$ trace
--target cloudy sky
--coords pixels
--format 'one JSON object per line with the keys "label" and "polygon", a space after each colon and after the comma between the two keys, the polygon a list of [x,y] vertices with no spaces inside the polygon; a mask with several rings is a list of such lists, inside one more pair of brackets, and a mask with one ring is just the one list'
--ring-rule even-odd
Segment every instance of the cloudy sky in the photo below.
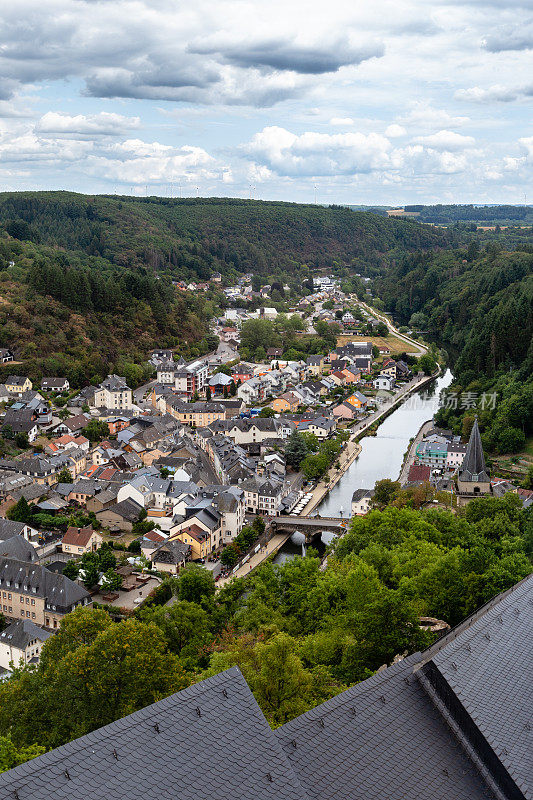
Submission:
{"label": "cloudy sky", "polygon": [[54,189],[127,194],[222,195],[303,201],[391,204],[426,202],[514,202],[533,201],[533,132],[530,121],[533,96],[533,0],[253,0],[46,0],[0,1],[0,175],[3,190]]}

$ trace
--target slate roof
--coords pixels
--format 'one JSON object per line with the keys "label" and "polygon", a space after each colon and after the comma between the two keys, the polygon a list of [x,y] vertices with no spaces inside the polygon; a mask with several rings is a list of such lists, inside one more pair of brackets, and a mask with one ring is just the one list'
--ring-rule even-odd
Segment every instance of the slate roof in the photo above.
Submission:
{"label": "slate roof", "polygon": [[533,604],[533,574],[502,595],[496,598],[426,651],[424,664],[420,670],[421,681],[449,723],[456,729],[459,721],[458,736],[483,770],[488,769],[489,775],[503,791],[513,797],[533,798],[533,723],[531,711],[531,689],[533,682],[532,636]]}
{"label": "slate roof", "polygon": [[25,649],[28,645],[30,641],[37,640],[41,642],[45,641],[53,635],[52,631],[47,631],[29,620],[16,620],[6,627],[0,635],[0,642],[9,645],[14,648],[21,649]]}
{"label": "slate roof", "polygon": [[38,560],[37,552],[34,546],[21,535],[14,535],[9,538],[0,542],[0,556],[5,556],[9,558],[27,562],[34,562]]}
{"label": "slate roof", "polygon": [[269,800],[496,800],[531,800],[532,752],[531,737],[532,633],[533,575],[492,600],[425,651],[405,658],[295,719],[272,733],[241,675],[235,667],[1,775],[0,800],[49,800],[96,800],[106,796],[118,800]]}
{"label": "slate roof", "polygon": [[235,667],[228,670],[0,775],[0,800],[13,800],[17,793],[20,800],[99,800],[105,798],[136,800],[268,800],[308,800],[239,670]]}
{"label": "slate roof", "polygon": [[137,503],[129,498],[126,498],[125,500],[110,506],[97,513],[106,513],[110,512],[119,516],[125,520],[133,523],[137,520],[142,507]]}
{"label": "slate roof", "polygon": [[462,481],[485,482],[489,480],[486,469],[482,445],[477,419],[476,416],[467,447],[466,454],[458,477]]}
{"label": "slate roof", "polygon": [[281,745],[310,800],[352,800],[356,798],[378,800],[486,800],[492,796],[485,788],[475,768],[461,751],[451,732],[443,722],[420,684],[412,674],[413,665],[421,654],[415,654],[349,689],[275,731]]}
{"label": "slate roof", "polygon": [[65,576],[54,574],[41,565],[1,556],[0,561],[0,585],[3,590],[10,586],[20,585],[17,590],[19,594],[44,598],[50,605],[54,605],[64,610],[76,604],[88,601],[89,593],[82,587]]}
{"label": "slate roof", "polygon": [[26,525],[25,523],[2,518],[0,518],[0,540],[7,539],[15,535],[23,536]]}

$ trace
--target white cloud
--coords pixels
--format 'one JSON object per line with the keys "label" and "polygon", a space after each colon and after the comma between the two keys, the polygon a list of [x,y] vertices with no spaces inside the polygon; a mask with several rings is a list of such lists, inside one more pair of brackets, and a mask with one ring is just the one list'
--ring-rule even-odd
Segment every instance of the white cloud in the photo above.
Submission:
{"label": "white cloud", "polygon": [[407,132],[405,128],[399,124],[393,123],[386,128],[385,132],[385,136],[389,138],[398,138],[406,135]]}
{"label": "white cloud", "polygon": [[524,137],[519,139],[519,143],[522,148],[526,153],[528,161],[533,162],[533,136],[528,137]]}
{"label": "white cloud", "polygon": [[330,119],[330,125],[334,126],[343,127],[354,126],[355,122],[352,118],[348,117],[334,117]]}
{"label": "white cloud", "polygon": [[496,84],[487,88],[476,86],[465,89],[460,89],[456,91],[454,95],[455,99],[477,103],[510,102],[517,99],[520,91],[515,88]]}
{"label": "white cloud", "polygon": [[440,151],[449,151],[449,152],[462,150],[475,146],[475,139],[469,136],[465,136],[452,131],[442,130],[430,135],[416,137],[414,141],[433,149]]}
{"label": "white cloud", "polygon": [[243,150],[257,161],[261,162],[278,175],[305,176],[348,175],[369,172],[373,170],[386,167],[389,162],[388,152],[391,146],[387,138],[379,134],[346,133],[330,135],[312,132],[306,132],[298,136],[281,127],[270,126],[257,133]]}
{"label": "white cloud", "polygon": [[3,158],[3,175],[29,175],[27,187],[59,185],[71,175],[71,187],[89,191],[108,188],[108,180],[162,185],[174,175],[193,185],[237,194],[256,182],[283,199],[308,198],[314,175],[323,176],[329,201],[351,202],[355,186],[359,197],[374,202],[423,201],[428,199],[514,201],[528,149],[516,140],[527,135],[526,102],[533,94],[530,65],[531,0],[404,0],[397,4],[387,0],[333,0],[325,5],[304,0],[201,0],[189,5],[165,0],[22,0],[18,4],[0,3],[0,154]]}
{"label": "white cloud", "polygon": [[188,145],[177,148],[155,142],[149,143],[135,138],[112,146],[91,160],[89,167],[93,170],[105,170],[110,179],[135,184],[152,183],[164,183],[170,181],[184,180],[189,182],[209,180],[216,178],[222,179],[223,172],[214,158],[201,148]]}
{"label": "white cloud", "polygon": [[433,130],[449,129],[463,126],[470,121],[468,117],[455,115],[450,113],[445,109],[439,108],[435,108],[429,103],[422,101],[415,101],[408,112],[401,115],[400,122],[405,125],[424,129]]}
{"label": "white cloud", "polygon": [[525,50],[533,48],[533,21],[531,20],[523,24],[509,24],[499,27],[498,30],[486,37],[482,43],[483,47],[490,52],[497,53],[497,52],[517,50]]}
{"label": "white cloud", "polygon": [[74,138],[106,136],[119,136],[130,130],[140,128],[140,117],[126,117],[115,113],[103,112],[91,115],[78,115],[72,116],[66,113],[49,111],[42,116],[35,128],[36,132],[44,136],[50,135],[54,137],[68,136]]}
{"label": "white cloud", "polygon": [[[148,183],[153,184],[164,184],[178,180],[195,185],[215,180],[228,184],[233,180],[230,166],[218,160],[201,147],[190,145],[175,146],[131,138],[120,141],[102,134],[98,124],[92,138],[85,131],[94,125],[87,126],[75,116],[68,119],[63,115],[60,123],[51,117],[47,118],[44,133],[40,129],[42,120],[35,126],[27,124],[3,127],[0,131],[0,161],[12,171],[18,167],[20,175],[26,172],[29,164],[34,171],[56,166],[65,176],[71,173],[91,175],[105,181],[114,181],[137,185]],[[61,125],[65,127],[56,134],[52,133],[50,129]],[[84,131],[71,137],[73,129]]]}

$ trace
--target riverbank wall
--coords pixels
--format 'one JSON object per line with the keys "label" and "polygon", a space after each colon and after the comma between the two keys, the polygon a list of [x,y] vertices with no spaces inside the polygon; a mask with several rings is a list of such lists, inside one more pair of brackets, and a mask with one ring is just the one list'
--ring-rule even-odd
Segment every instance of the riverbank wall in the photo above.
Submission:
{"label": "riverbank wall", "polygon": [[362,448],[360,441],[383,422],[397,407],[403,401],[413,394],[418,392],[437,378],[441,373],[440,365],[437,370],[431,375],[419,378],[409,384],[388,404],[365,420],[357,425],[346,445],[346,450],[353,444],[353,447],[343,461],[342,456],[347,451],[343,451],[340,461],[341,465],[340,469],[326,482],[321,481],[313,492],[313,496],[303,510],[301,515],[306,516],[312,513],[325,498],[338,482],[361,452]]}

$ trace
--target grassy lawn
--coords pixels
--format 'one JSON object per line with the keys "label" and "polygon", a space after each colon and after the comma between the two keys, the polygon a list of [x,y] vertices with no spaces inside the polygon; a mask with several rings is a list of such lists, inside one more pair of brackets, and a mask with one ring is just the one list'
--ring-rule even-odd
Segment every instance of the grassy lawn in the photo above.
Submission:
{"label": "grassy lawn", "polygon": [[495,471],[498,472],[498,468],[503,472],[511,472],[519,479],[527,473],[529,467],[533,462],[533,437],[529,437],[524,448],[520,453],[512,454],[505,454],[498,456],[492,458]]}
{"label": "grassy lawn", "polygon": [[391,355],[397,354],[408,351],[413,348],[405,342],[392,335],[386,337],[368,336],[362,336],[351,334],[342,334],[337,337],[337,346],[342,346],[350,342],[357,342],[370,341],[374,345],[381,347],[383,346],[389,348]]}

